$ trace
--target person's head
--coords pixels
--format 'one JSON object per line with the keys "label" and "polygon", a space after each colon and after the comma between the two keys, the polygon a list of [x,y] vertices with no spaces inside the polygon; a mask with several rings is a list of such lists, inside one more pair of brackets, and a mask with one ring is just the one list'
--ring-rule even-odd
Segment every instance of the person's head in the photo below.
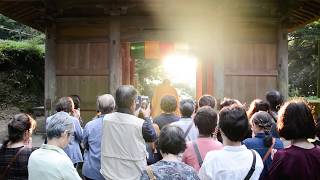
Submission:
{"label": "person's head", "polygon": [[36,121],[29,115],[24,113],[19,113],[21,114],[16,114],[10,122],[9,121],[8,128],[8,139],[3,143],[3,147],[6,147],[8,143],[27,142],[31,136],[34,129],[35,129],[36,125]]}
{"label": "person's head", "polygon": [[268,102],[260,99],[254,99],[251,103],[248,111],[247,112],[248,118],[250,119],[254,113],[259,112],[257,111],[262,111],[269,112],[270,110],[270,106]]}
{"label": "person's head", "polygon": [[80,103],[81,101],[80,96],[76,95],[70,95],[71,99],[72,98],[74,105],[74,109],[80,109]]}
{"label": "person's head", "polygon": [[279,133],[279,135],[287,140],[306,139],[310,138],[314,138],[316,133],[316,129],[315,122],[313,117],[311,108],[309,107],[305,101],[298,99],[296,100],[292,100],[287,102],[280,108],[278,118],[277,125]]}
{"label": "person's head", "polygon": [[283,103],[284,99],[282,95],[280,94],[281,93],[275,90],[273,90],[266,93],[266,100],[269,102],[271,110],[277,112],[280,108],[280,107]]}
{"label": "person's head", "polygon": [[166,113],[172,113],[176,110],[177,106],[177,102],[175,97],[170,95],[169,95],[162,97],[160,104],[161,110],[162,110]]}
{"label": "person's head", "polygon": [[241,105],[240,101],[235,99],[225,98],[224,98],[222,102],[220,104],[220,110],[224,108],[225,107],[230,106],[234,104],[236,104]]}
{"label": "person's head", "polygon": [[98,96],[96,104],[97,104],[97,110],[103,114],[108,114],[114,111],[115,105],[115,101],[112,95],[108,94],[104,94],[100,96]]}
{"label": "person's head", "polygon": [[57,112],[63,111],[68,113],[72,112],[74,108],[74,104],[72,98],[70,97],[61,97],[56,104],[55,108]]}
{"label": "person's head", "polygon": [[208,136],[212,135],[217,125],[217,115],[212,108],[208,106],[203,106],[205,107],[201,107],[197,112],[194,118],[194,122],[199,131],[199,134],[203,135]]}
{"label": "person's head", "polygon": [[147,109],[148,107],[148,102],[145,98],[143,101],[142,99],[141,106],[142,109]]}
{"label": "person's head", "polygon": [[137,91],[136,90],[133,86],[129,85],[121,85],[116,91],[116,95],[115,99],[117,108],[119,108],[130,109],[133,113],[135,109],[135,100],[137,95]]}
{"label": "person's head", "polygon": [[186,144],[183,131],[180,127],[172,125],[166,125],[161,129],[157,144],[158,148],[160,149],[161,153],[166,154],[172,154],[176,155],[183,152],[186,148]]}
{"label": "person's head", "polygon": [[61,148],[65,148],[68,144],[70,139],[69,137],[74,133],[74,127],[72,117],[66,114],[57,113],[52,117],[48,124],[47,131],[48,145],[52,140],[56,140],[58,142],[58,146]]}
{"label": "person's head", "polygon": [[167,85],[171,85],[171,83],[169,79],[164,79],[162,83],[162,84]]}
{"label": "person's head", "polygon": [[192,115],[195,109],[193,100],[191,99],[183,99],[185,100],[181,100],[180,103],[180,107],[179,107],[181,114],[182,117],[186,118],[190,118]]}
{"label": "person's head", "polygon": [[212,96],[210,95],[204,95],[201,97],[200,98],[198,103],[199,107],[200,108],[204,106],[211,106],[209,107],[214,108],[216,103],[216,99]]}
{"label": "person's head", "polygon": [[249,123],[245,109],[240,105],[234,104],[233,105],[225,107],[219,112],[219,127],[223,138],[224,136],[227,138],[231,141],[234,142],[239,142],[243,140],[247,133],[249,128]]}
{"label": "person's head", "polygon": [[267,112],[263,111],[259,111],[254,114],[253,115],[250,120],[252,124],[252,129],[254,133],[255,134],[256,134],[263,131],[265,133],[264,144],[266,147],[270,147],[272,144],[272,136],[270,133],[271,127],[273,124],[273,119],[271,115]]}

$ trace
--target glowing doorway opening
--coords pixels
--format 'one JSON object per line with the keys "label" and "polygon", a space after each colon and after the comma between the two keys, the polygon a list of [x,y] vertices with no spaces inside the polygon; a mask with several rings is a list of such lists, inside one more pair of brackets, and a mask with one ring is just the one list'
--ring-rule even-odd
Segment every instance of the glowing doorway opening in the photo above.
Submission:
{"label": "glowing doorway opening", "polygon": [[162,65],[167,76],[171,81],[173,83],[180,83],[185,84],[191,87],[194,87],[196,82],[197,59],[195,56],[188,54],[183,54],[176,53],[166,56],[163,60],[163,61]]}

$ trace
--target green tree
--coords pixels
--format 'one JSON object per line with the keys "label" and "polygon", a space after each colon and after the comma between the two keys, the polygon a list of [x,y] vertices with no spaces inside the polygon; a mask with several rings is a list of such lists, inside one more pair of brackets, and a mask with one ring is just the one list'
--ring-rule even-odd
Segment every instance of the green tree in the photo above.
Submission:
{"label": "green tree", "polygon": [[304,27],[293,32],[289,34],[289,58],[289,94],[292,96],[317,96],[317,83],[319,67],[317,42],[320,38],[320,20],[307,25]]}
{"label": "green tree", "polygon": [[24,25],[9,18],[0,14],[0,39],[9,40],[24,40],[33,38],[41,35],[41,32],[38,31],[28,26]]}
{"label": "green tree", "polygon": [[146,60],[141,58],[137,58],[136,61],[135,76],[137,88],[140,93],[140,94],[149,96],[150,97],[152,96],[154,87],[155,87],[157,81],[159,81],[165,77],[164,74],[163,70],[160,65],[161,61],[155,60]]}

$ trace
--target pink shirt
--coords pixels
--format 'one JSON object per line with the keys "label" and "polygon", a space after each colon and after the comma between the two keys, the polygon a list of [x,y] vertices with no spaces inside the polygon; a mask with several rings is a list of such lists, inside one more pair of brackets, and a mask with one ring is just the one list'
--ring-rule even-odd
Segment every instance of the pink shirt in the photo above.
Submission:
{"label": "pink shirt", "polygon": [[[202,158],[203,161],[205,157],[208,151],[217,150],[223,149],[223,145],[219,141],[215,140],[212,138],[198,138],[196,142]],[[187,164],[191,166],[198,172],[200,168],[196,153],[195,152],[192,142],[191,141],[187,143],[187,147],[184,153],[183,154],[182,161]]]}

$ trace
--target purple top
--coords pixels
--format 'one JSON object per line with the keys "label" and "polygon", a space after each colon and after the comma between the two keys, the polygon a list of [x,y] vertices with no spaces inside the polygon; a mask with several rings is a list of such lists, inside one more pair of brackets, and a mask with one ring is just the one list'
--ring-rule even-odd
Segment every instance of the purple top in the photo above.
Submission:
{"label": "purple top", "polygon": [[278,179],[282,179],[299,180],[303,179],[314,180],[320,180],[320,173],[319,169],[320,165],[320,147],[318,146],[311,149],[304,149],[293,145],[290,147],[282,150],[278,150],[274,157],[271,167],[269,171],[269,179],[275,180]]}

